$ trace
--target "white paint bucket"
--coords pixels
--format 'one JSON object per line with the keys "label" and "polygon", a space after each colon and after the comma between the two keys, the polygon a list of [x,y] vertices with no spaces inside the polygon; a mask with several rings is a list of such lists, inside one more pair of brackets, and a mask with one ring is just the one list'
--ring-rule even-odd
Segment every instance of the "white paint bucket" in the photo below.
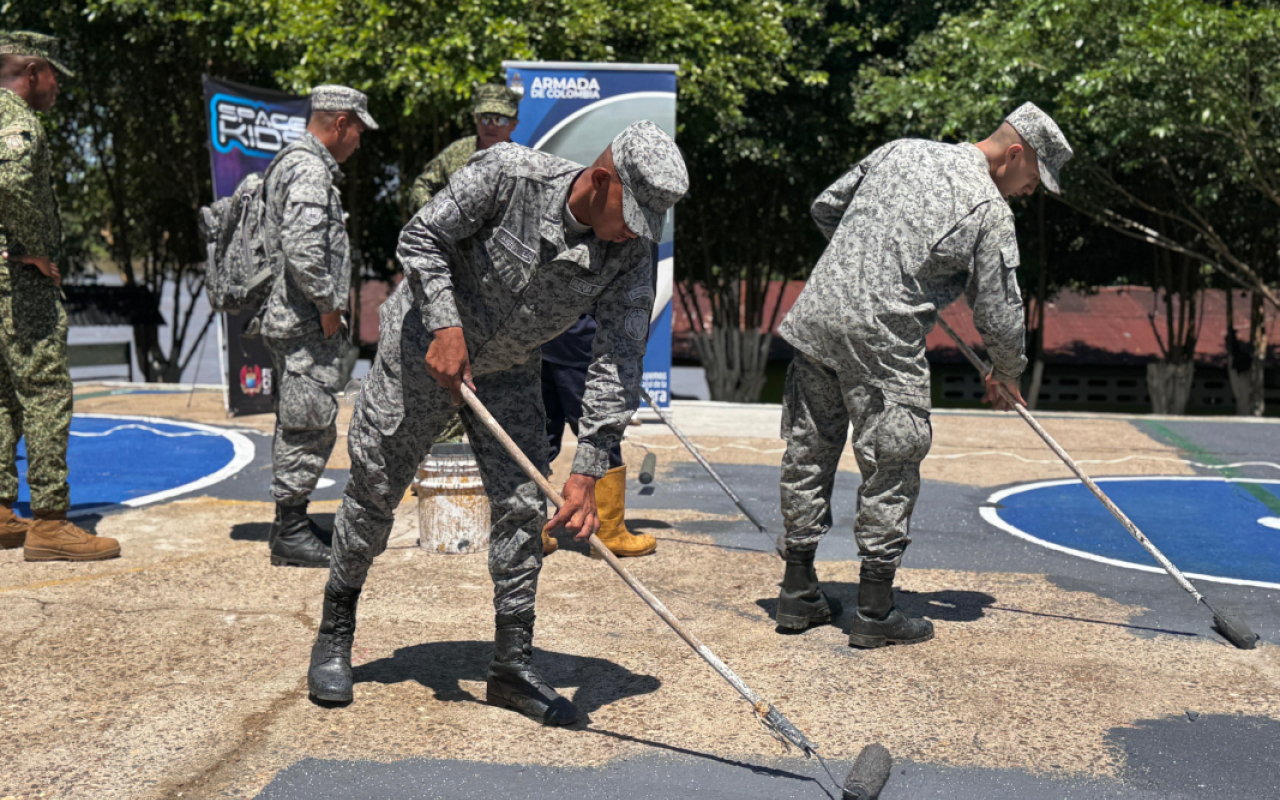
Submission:
{"label": "white paint bucket", "polygon": [[469,444],[435,444],[418,469],[415,484],[418,496],[420,547],[428,552],[444,554],[476,553],[489,549],[490,513],[488,498],[482,483],[477,463]]}

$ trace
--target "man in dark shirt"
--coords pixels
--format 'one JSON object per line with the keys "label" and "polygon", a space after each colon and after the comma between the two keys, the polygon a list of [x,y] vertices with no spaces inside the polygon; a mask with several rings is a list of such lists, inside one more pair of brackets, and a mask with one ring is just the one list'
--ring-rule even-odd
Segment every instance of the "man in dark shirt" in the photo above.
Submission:
{"label": "man in dark shirt", "polygon": [[[547,434],[552,462],[559,455],[566,422],[577,436],[588,369],[592,361],[593,347],[597,326],[593,310],[583,315],[563,334],[542,346],[542,392],[547,421]],[[625,526],[625,504],[626,468],[622,459],[620,444],[615,444],[609,453],[609,469],[596,485],[598,513],[600,521],[599,538],[618,557],[634,557],[652,554],[656,549],[656,539],[650,534],[634,535]],[[544,538],[544,555],[554,551],[559,546],[554,539]]]}

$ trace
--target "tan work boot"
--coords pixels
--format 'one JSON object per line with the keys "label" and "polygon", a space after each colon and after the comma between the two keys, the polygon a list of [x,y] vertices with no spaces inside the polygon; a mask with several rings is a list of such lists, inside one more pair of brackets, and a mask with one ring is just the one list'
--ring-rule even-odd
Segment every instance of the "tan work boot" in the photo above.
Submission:
{"label": "tan work boot", "polygon": [[25,542],[24,559],[29,562],[64,560],[69,561],[90,561],[114,558],[120,556],[120,547],[118,541],[112,538],[94,536],[63,518],[46,518],[37,511],[37,517],[30,525]]}
{"label": "tan work boot", "polygon": [[[626,469],[625,465],[610,470],[597,481],[595,489],[600,527],[597,535],[603,544],[618,557],[636,557],[650,554],[656,550],[656,538],[648,534],[634,535],[625,528],[625,497]],[[593,549],[592,556],[599,557]]]}
{"label": "tan work boot", "polygon": [[557,539],[548,535],[544,530],[541,535],[542,537],[542,544],[544,557],[553,553],[560,547]]}
{"label": "tan work boot", "polygon": [[23,546],[31,521],[17,516],[10,506],[0,505],[0,549],[9,549]]}

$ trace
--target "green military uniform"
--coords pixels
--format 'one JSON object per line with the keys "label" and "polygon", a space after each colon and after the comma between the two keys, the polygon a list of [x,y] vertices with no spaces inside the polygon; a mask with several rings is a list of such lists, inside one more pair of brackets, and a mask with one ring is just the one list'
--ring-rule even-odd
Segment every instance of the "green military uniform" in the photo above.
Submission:
{"label": "green military uniform", "polygon": [[411,192],[412,209],[420,209],[430,201],[432,197],[446,186],[451,176],[465,164],[477,150],[478,137],[473,135],[455,141],[449,145],[434,158],[414,183]]}
{"label": "green military uniform", "polygon": [[[442,150],[428,165],[412,186],[410,200],[415,211],[426,205],[432,197],[447,185],[452,175],[464,166],[478,149],[478,136],[470,136],[455,141]],[[517,118],[520,94],[502,84],[487,84],[474,87],[472,115],[495,114]]]}
{"label": "green military uniform", "polygon": [[[11,505],[18,497],[16,446],[25,433],[32,509],[40,511],[65,512],[70,504],[66,455],[72,410],[72,387],[66,356],[67,318],[58,287],[35,266],[11,259],[16,256],[44,256],[56,262],[61,259],[62,233],[52,182],[52,160],[48,139],[35,112],[14,92],[0,88],[0,252],[7,252],[11,258],[0,260],[0,502]],[[57,43],[52,37],[21,33],[0,35],[0,53],[41,56],[66,77],[72,74],[57,61]]]}

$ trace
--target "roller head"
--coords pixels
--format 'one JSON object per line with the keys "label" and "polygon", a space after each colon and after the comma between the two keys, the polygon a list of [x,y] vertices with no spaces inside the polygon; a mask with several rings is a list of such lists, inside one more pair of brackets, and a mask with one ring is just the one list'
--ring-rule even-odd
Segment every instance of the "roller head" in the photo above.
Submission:
{"label": "roller head", "polygon": [[648,453],[643,459],[639,475],[639,480],[641,484],[647,485],[653,482],[656,469],[656,456],[652,453]]}
{"label": "roller head", "polygon": [[873,743],[863,748],[848,775],[843,786],[843,800],[876,800],[888,779],[892,766],[892,759],[888,750],[880,744]]}
{"label": "roller head", "polygon": [[1254,649],[1260,638],[1243,620],[1233,616],[1220,613],[1214,611],[1214,625],[1217,631],[1232,644],[1238,648],[1247,650]]}

